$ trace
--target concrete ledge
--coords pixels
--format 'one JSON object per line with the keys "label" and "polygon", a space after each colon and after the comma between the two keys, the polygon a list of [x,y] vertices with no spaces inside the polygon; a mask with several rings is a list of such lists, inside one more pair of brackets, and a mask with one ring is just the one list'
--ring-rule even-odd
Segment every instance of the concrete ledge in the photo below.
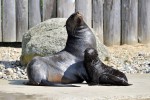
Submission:
{"label": "concrete ledge", "polygon": [[0,80],[0,100],[9,100],[4,98],[10,97],[14,99],[12,100],[20,100],[17,98],[21,98],[20,99],[24,98],[24,100],[28,99],[32,100],[36,100],[40,98],[48,100],[150,100],[150,74],[133,74],[131,75],[127,75],[128,79],[129,79],[129,83],[134,84],[131,86],[89,86],[86,84],[74,84],[82,87],[50,87],[34,86],[30,86],[22,85],[22,82],[27,80],[18,80],[10,81]]}

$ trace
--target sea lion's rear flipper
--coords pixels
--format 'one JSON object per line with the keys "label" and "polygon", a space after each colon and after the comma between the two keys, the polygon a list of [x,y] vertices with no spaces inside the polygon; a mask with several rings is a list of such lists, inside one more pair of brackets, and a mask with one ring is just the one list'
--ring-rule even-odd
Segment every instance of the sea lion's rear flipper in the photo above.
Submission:
{"label": "sea lion's rear flipper", "polygon": [[116,76],[109,74],[102,74],[99,78],[99,84],[108,84],[113,85],[124,86],[128,86],[132,84],[128,84],[128,83],[124,78]]}
{"label": "sea lion's rear flipper", "polygon": [[77,86],[69,84],[56,83],[50,82],[46,80],[42,80],[40,84],[42,86],[47,86],[60,87],[80,87],[78,86]]}

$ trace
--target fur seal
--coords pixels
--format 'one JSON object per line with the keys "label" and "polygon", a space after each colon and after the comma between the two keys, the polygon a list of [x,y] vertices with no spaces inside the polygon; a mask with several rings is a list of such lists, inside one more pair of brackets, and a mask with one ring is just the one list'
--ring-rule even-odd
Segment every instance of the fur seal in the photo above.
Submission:
{"label": "fur seal", "polygon": [[91,81],[86,82],[90,85],[111,85],[126,86],[131,85],[127,83],[129,82],[128,81],[126,75],[122,72],[118,70],[111,68],[113,67],[108,66],[101,62],[99,58],[98,59],[98,55],[97,50],[96,50],[92,48],[88,48],[85,50],[84,61],[84,65],[88,75],[89,75],[89,80]]}
{"label": "fur seal", "polygon": [[28,78],[29,80],[27,84],[30,85],[35,85],[54,86],[73,86],[68,84],[75,83],[80,83],[84,81],[84,80],[88,80],[88,76],[85,69],[83,65],[84,56],[84,52],[86,48],[95,48],[96,50],[96,40],[94,35],[91,30],[88,26],[84,21],[82,16],[79,12],[75,12],[77,13],[74,13],[67,19],[66,24],[66,28],[68,36],[65,48],[61,51],[55,54],[50,56],[40,57],[35,57],[31,60],[27,66],[27,72]]}

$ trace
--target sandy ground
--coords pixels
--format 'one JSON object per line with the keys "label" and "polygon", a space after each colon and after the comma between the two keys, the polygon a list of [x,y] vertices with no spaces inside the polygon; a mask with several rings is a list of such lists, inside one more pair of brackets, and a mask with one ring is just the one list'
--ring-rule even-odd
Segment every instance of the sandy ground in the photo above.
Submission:
{"label": "sandy ground", "polygon": [[146,54],[146,51],[148,55],[150,52],[150,43],[148,44],[140,44],[132,45],[128,45],[124,44],[126,45],[120,45],[122,46],[115,45],[111,47],[107,47],[110,53],[116,53],[114,54],[118,55],[122,53],[125,54],[127,52],[132,55],[136,53],[138,53],[142,52],[140,53],[145,52]]}
{"label": "sandy ground", "polygon": [[30,86],[22,85],[22,81],[23,82],[27,80],[16,80],[10,81],[0,80],[0,100],[42,100],[40,99],[49,100],[150,100],[150,78],[150,74],[131,74],[127,76],[129,80],[129,83],[134,84],[130,86],[89,86],[86,84],[74,84],[81,87],[52,87],[34,86]]}
{"label": "sandy ground", "polygon": [[21,48],[9,47],[0,47],[0,61],[11,61],[20,60],[21,50]]}
{"label": "sandy ground", "polygon": [[[150,55],[150,44],[138,44],[134,45],[125,45],[117,46],[119,45],[108,47],[107,48],[110,53],[110,54],[114,55],[119,58],[121,59],[122,57],[127,56],[128,56],[129,59],[135,57],[133,56],[137,56],[139,54],[144,54],[149,57]],[[21,51],[21,47],[19,48],[20,47],[15,48],[17,47],[0,47],[0,61],[13,61],[18,60],[20,59]]]}
{"label": "sandy ground", "polygon": [[108,51],[109,51],[111,56],[110,59],[109,58],[107,62],[106,60],[106,64],[113,66],[119,67],[127,64],[131,66],[140,67],[143,65],[144,66],[150,62],[150,44],[137,44],[135,45],[123,45],[119,46],[115,45],[111,47],[107,47]]}
{"label": "sandy ground", "polygon": [[[129,60],[130,59],[133,59],[131,58],[138,56],[136,55],[142,54],[149,59],[150,62],[150,43],[148,44],[144,44],[128,45],[123,45],[119,46],[117,45],[109,47],[107,47],[107,48],[111,55],[117,57],[115,58],[121,59],[127,56]],[[0,61],[12,61],[19,60],[21,55],[21,47],[19,48],[18,46],[17,48],[13,47],[0,47]],[[107,63],[109,63],[113,65],[115,59],[109,59]]]}

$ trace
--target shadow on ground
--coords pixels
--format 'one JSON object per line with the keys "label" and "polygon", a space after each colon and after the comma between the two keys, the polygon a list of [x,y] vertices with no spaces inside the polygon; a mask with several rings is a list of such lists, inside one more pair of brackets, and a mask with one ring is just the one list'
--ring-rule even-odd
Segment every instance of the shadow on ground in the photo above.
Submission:
{"label": "shadow on ground", "polygon": [[24,85],[24,83],[25,83],[29,80],[9,80],[9,84],[12,85]]}
{"label": "shadow on ground", "polygon": [[36,100],[39,99],[37,100],[43,99],[41,100],[45,99],[43,98],[39,95],[26,95],[22,93],[8,93],[0,92],[0,100]]}
{"label": "shadow on ground", "polygon": [[0,47],[8,47],[21,48],[22,46],[21,42],[0,42]]}

